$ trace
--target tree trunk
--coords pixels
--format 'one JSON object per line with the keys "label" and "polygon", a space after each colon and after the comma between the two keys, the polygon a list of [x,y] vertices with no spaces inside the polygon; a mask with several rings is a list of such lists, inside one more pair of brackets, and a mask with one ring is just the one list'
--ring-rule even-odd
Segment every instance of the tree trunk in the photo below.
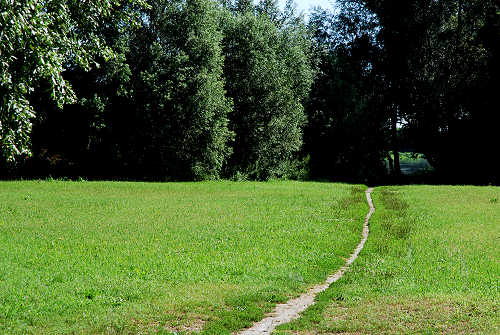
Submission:
{"label": "tree trunk", "polygon": [[401,175],[400,163],[399,150],[399,144],[397,130],[397,111],[395,111],[392,116],[391,121],[391,129],[392,145],[392,149],[394,158],[393,169],[393,175],[397,177]]}
{"label": "tree trunk", "polygon": [[390,154],[388,152],[387,156],[389,168],[390,175],[393,175],[394,173],[394,169],[393,160]]}

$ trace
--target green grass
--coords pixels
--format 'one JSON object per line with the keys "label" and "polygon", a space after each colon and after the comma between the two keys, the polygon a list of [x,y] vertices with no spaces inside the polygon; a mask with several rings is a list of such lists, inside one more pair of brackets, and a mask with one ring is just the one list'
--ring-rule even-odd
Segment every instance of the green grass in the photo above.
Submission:
{"label": "green grass", "polygon": [[362,222],[367,209],[364,197],[364,187],[338,184],[287,182],[253,183],[249,182],[165,183],[140,183],[33,181],[33,182],[0,182],[0,334],[119,334],[154,333],[163,334],[199,331],[209,334],[224,334],[249,325],[275,304],[298,294],[314,283],[324,280],[328,273],[342,265],[359,240]]}
{"label": "green grass", "polygon": [[405,186],[376,188],[373,196],[376,212],[371,221],[371,232],[366,245],[350,271],[330,288],[318,296],[318,303],[304,313],[299,320],[279,328],[277,334],[500,334],[500,204],[496,199],[500,198],[500,187]]}

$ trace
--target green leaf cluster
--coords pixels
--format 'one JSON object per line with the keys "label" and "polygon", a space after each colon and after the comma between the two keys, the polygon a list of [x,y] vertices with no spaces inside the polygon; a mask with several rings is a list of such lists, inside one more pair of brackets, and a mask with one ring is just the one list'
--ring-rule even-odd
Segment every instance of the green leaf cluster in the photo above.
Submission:
{"label": "green leaf cluster", "polygon": [[76,97],[69,82],[62,76],[69,62],[86,69],[96,64],[96,57],[112,58],[115,54],[104,42],[102,37],[97,33],[101,20],[111,17],[133,20],[130,9],[146,5],[142,0],[129,0],[125,1],[111,0],[94,1],[32,0],[21,1],[11,0],[0,0],[0,97],[0,151],[3,160],[12,161],[17,157],[30,154],[30,134],[35,111],[29,99],[31,93],[38,89],[41,81],[48,81],[51,99],[60,107],[76,101]]}
{"label": "green leaf cluster", "polygon": [[[313,78],[308,32],[302,19],[288,7],[282,14],[273,1],[266,1],[256,7],[249,3],[220,3],[210,0],[186,0],[109,1],[98,4],[94,2],[34,1],[35,10],[28,4],[11,8],[5,5],[6,17],[16,16],[19,22],[31,19],[30,13],[38,13],[41,21],[28,23],[23,29],[35,29],[29,36],[20,31],[1,30],[9,39],[19,41],[9,46],[12,53],[11,61],[3,70],[2,88],[5,92],[2,107],[2,151],[4,161],[22,161],[24,156],[34,153],[33,163],[39,171],[49,171],[58,168],[65,174],[91,175],[184,180],[214,179],[238,175],[258,179],[286,176],[297,166],[296,156],[302,146],[302,128],[306,121],[303,106]],[[33,53],[23,46],[36,46]]]}
{"label": "green leaf cluster", "polygon": [[226,57],[224,70],[227,83],[228,95],[234,100],[234,110],[231,116],[231,124],[236,134],[233,147],[234,153],[230,161],[230,171],[258,179],[286,176],[288,167],[294,158],[294,154],[300,150],[302,143],[302,127],[306,121],[303,103],[308,94],[313,76],[308,52],[310,46],[305,29],[301,27],[278,27],[267,14],[257,15],[247,12],[243,14],[227,17],[224,26],[224,53]]}

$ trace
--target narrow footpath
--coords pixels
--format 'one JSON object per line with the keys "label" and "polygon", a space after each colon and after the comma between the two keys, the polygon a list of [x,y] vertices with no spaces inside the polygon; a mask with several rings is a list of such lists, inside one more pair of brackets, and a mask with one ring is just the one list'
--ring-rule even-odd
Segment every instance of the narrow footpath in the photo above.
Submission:
{"label": "narrow footpath", "polygon": [[362,237],[360,242],[345,264],[336,272],[328,277],[324,283],[316,285],[300,296],[283,304],[278,304],[273,311],[260,321],[255,323],[252,327],[237,333],[239,335],[258,335],[271,334],[274,329],[279,325],[289,322],[298,318],[303,311],[315,303],[315,298],[317,294],[327,289],[333,283],[342,277],[349,267],[356,259],[363,248],[369,233],[369,219],[375,211],[371,197],[372,188],[368,188],[366,192],[366,197],[369,207],[369,211],[366,216],[363,224]]}

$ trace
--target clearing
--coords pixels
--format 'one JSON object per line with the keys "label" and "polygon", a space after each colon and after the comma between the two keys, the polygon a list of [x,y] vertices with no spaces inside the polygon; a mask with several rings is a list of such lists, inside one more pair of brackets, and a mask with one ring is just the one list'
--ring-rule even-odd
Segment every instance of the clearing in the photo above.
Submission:
{"label": "clearing", "polygon": [[301,318],[290,324],[279,326],[277,334],[500,334],[500,187],[445,186],[405,186],[401,187],[380,187],[375,189],[373,196],[376,211],[370,222],[370,236],[362,253],[349,272],[333,286],[318,296],[318,302],[304,313]]}
{"label": "clearing", "polygon": [[154,183],[33,181],[0,182],[0,333],[15,334],[44,334],[91,333],[124,334],[148,333],[165,334],[201,331],[208,334],[226,334],[248,326],[258,320],[276,304],[297,296],[308,288],[322,281],[334,270],[339,268],[359,242],[363,220],[368,208],[365,198],[366,187],[341,184],[290,182],[254,183],[250,182]]}

